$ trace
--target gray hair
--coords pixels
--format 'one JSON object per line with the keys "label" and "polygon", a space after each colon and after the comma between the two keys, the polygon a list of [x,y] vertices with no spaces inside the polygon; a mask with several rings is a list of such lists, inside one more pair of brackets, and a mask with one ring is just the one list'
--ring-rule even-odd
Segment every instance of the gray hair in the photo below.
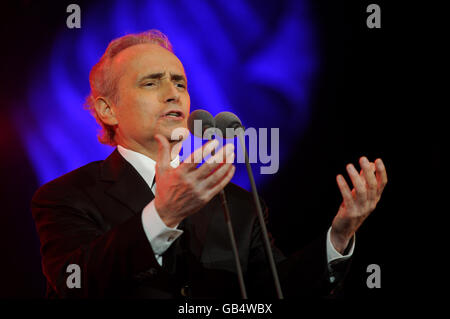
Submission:
{"label": "gray hair", "polygon": [[107,145],[116,146],[114,139],[115,133],[114,127],[103,123],[96,112],[95,105],[96,99],[100,96],[108,97],[116,104],[119,98],[117,91],[117,78],[111,74],[110,69],[113,58],[122,51],[131,46],[148,43],[156,44],[168,50],[173,53],[173,48],[167,36],[158,30],[153,29],[141,33],[133,34],[129,34],[115,39],[110,42],[105,52],[97,64],[93,66],[90,72],[89,79],[91,90],[90,94],[86,97],[85,108],[89,110],[101,127],[98,137],[99,142]]}

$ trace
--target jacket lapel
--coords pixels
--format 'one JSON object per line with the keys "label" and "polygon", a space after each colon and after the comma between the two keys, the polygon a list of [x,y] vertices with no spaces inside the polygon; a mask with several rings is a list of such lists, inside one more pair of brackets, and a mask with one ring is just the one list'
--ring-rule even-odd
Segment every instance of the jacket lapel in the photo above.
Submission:
{"label": "jacket lapel", "polygon": [[104,181],[112,182],[110,187],[106,189],[106,193],[119,201],[131,209],[136,214],[141,212],[142,210],[154,197],[153,193],[145,181],[129,162],[127,162],[120,154],[116,148],[113,153],[108,158],[104,160],[101,166],[101,179]]}

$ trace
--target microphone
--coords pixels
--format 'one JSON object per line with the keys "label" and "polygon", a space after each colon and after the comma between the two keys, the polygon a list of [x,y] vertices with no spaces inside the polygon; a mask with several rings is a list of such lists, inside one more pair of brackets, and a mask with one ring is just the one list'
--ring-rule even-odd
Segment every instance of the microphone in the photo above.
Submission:
{"label": "microphone", "polygon": [[214,117],[215,122],[215,126],[222,132],[223,137],[228,138],[234,138],[235,134],[235,130],[239,128],[243,128],[244,129],[240,120],[234,113],[228,112],[222,112],[218,114],[217,114],[215,118]]}
{"label": "microphone", "polygon": [[[228,206],[224,190],[222,189],[219,193],[220,198],[223,209],[231,244],[236,266],[236,267],[242,299],[247,299],[247,296],[242,269],[239,258],[239,255],[232,225]],[[190,132],[194,135],[198,137],[203,138],[203,134],[208,135],[204,132],[210,128],[215,128],[215,121],[212,115],[208,111],[199,109],[194,111],[189,115],[188,121],[188,128]],[[202,126],[196,125],[199,120]],[[211,140],[211,135],[207,138]]]}
{"label": "microphone", "polygon": [[[203,137],[203,133],[209,128],[214,128],[215,126],[215,121],[212,115],[208,111],[200,109],[199,109],[192,112],[191,113],[188,118],[187,123],[189,131],[195,136],[202,138]],[[195,125],[200,121],[201,126],[197,125]]]}
{"label": "microphone", "polygon": [[256,208],[265,246],[266,253],[269,261],[278,298],[283,300],[283,296],[279,279],[275,264],[271,247],[261,205],[257,191],[255,182],[249,160],[245,143],[244,132],[245,129],[240,120],[236,115],[230,112],[221,112],[214,118],[216,127],[220,129],[225,138],[234,138],[235,135],[238,135],[245,157],[245,161],[248,175],[250,180],[253,198]]}

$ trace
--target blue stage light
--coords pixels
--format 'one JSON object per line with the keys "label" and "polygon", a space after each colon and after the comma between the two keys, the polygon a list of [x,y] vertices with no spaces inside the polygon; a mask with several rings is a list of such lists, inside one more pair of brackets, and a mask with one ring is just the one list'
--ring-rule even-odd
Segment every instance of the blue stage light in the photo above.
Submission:
{"label": "blue stage light", "polygon": [[[307,2],[298,0],[265,2],[263,8],[259,1],[223,0],[213,2],[200,0],[178,1],[155,0],[151,1],[133,1],[119,0],[108,6],[98,3],[80,8],[83,15],[81,29],[62,29],[55,39],[51,55],[44,59],[37,60],[29,85],[28,98],[31,121],[19,121],[26,147],[40,183],[44,183],[91,161],[104,159],[113,149],[98,143],[96,138],[98,126],[87,110],[83,109],[84,98],[89,94],[88,74],[91,68],[98,60],[111,40],[124,34],[140,32],[150,29],[159,29],[168,36],[186,70],[191,98],[191,111],[202,107],[214,115],[222,111],[236,112],[246,127],[280,128],[280,166],[288,157],[294,141],[300,137],[307,123],[310,105],[310,90],[316,79],[320,60],[316,45],[318,41]],[[240,164],[233,181],[243,187],[249,189],[245,167]],[[258,164],[253,167],[257,182],[262,183],[270,179],[271,175],[260,175]]]}

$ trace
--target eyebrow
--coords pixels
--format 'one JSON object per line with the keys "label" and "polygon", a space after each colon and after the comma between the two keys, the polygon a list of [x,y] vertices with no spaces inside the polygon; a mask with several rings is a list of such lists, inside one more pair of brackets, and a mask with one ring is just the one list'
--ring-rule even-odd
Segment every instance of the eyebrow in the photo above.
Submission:
{"label": "eyebrow", "polygon": [[[141,78],[140,78],[139,82],[150,79],[160,79],[165,75],[165,71],[164,73],[154,73],[146,75]],[[180,74],[172,74],[171,72],[170,77],[172,81],[182,81],[187,82],[185,76]]]}

